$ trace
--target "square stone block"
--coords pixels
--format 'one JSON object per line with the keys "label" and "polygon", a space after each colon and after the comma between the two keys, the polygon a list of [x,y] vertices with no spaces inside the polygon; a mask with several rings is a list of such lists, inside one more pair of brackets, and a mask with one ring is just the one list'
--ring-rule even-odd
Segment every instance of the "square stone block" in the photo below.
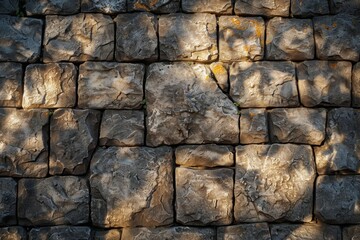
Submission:
{"label": "square stone block", "polygon": [[22,227],[15,226],[13,227],[8,227],[0,228],[0,239],[5,240],[22,240],[27,239],[27,234],[26,230]]}
{"label": "square stone block", "polygon": [[220,240],[248,240],[252,239],[261,240],[271,240],[271,238],[268,224],[266,223],[255,223],[253,224],[246,224],[236,225],[224,227],[219,227],[217,231],[217,239]]}
{"label": "square stone block", "polygon": [[82,0],[81,3],[81,11],[84,12],[98,12],[106,14],[114,14],[122,12],[126,12],[126,0],[108,0],[104,1],[94,0]]}
{"label": "square stone block", "polygon": [[29,235],[29,240],[47,240],[51,239],[62,240],[90,240],[91,238],[91,230],[89,227],[85,227],[79,226],[80,227],[70,226],[53,226],[55,227],[50,227],[34,228],[30,230]]}
{"label": "square stone block", "polygon": [[235,0],[235,14],[240,15],[263,15],[268,17],[279,16],[285,16],[283,17],[289,16],[290,2],[290,0],[260,0],[262,1],[256,0]]}
{"label": "square stone block", "polygon": [[359,15],[358,14],[360,10],[360,0],[331,0],[329,1],[331,12],[331,13],[335,14],[342,13],[347,13],[355,15]]}
{"label": "square stone block", "polygon": [[347,226],[343,228],[343,240],[358,240],[360,235],[360,225],[355,225],[353,226]]}
{"label": "square stone block", "polygon": [[360,63],[358,63],[353,66],[352,75],[352,106],[355,107],[360,107]]}
{"label": "square stone block", "polygon": [[197,13],[200,12],[217,13],[224,14],[231,14],[232,12],[232,1],[230,0],[208,0],[202,1],[186,0],[182,0],[182,10],[185,12]]}
{"label": "square stone block", "polygon": [[[16,213],[17,195],[17,184],[15,180],[11,178],[0,178],[0,226],[13,225],[17,223]],[[2,238],[1,237],[1,227],[0,229],[0,239],[4,239]]]}
{"label": "square stone block", "polygon": [[209,66],[214,77],[222,91],[228,93],[229,89],[229,80],[228,82],[229,76],[229,66],[227,63],[217,62],[213,62],[215,63],[211,63]]}
{"label": "square stone block", "polygon": [[111,229],[109,230],[96,230],[93,236],[95,240],[119,240],[121,239],[121,235],[122,231],[121,229]]}
{"label": "square stone block", "polygon": [[22,73],[23,75],[22,65],[19,63],[3,62],[5,63],[0,63],[0,107],[21,107],[22,91]]}
{"label": "square stone block", "polygon": [[80,8],[80,0],[26,0],[26,2],[24,6],[26,10],[26,14],[29,15],[48,15],[52,14],[67,15],[75,14],[79,12]]}
{"label": "square stone block", "polygon": [[180,10],[180,0],[127,0],[127,5],[128,11],[149,11],[157,13],[172,13],[176,12]]}
{"label": "square stone block", "polygon": [[329,14],[330,12],[329,8],[329,4],[327,0],[313,0],[309,1],[299,0],[291,0],[291,12],[293,16],[298,17],[312,17],[318,15],[322,15]]}
{"label": "square stone block", "polygon": [[240,126],[240,143],[242,144],[265,143],[269,141],[268,128],[268,120],[267,113],[265,109],[241,109]]}
{"label": "square stone block", "polygon": [[17,11],[19,7],[19,0],[2,0],[0,6],[0,14],[16,14]]}

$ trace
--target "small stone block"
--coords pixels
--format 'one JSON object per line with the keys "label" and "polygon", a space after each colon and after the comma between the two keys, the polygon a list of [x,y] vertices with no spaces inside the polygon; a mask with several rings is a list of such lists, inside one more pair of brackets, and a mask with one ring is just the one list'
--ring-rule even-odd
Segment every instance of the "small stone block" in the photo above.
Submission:
{"label": "small stone block", "polygon": [[[214,62],[209,65],[210,68],[212,73],[214,76],[217,83],[222,90],[222,91],[227,92],[229,91],[229,87],[228,76],[229,68],[228,64],[220,62]],[[359,81],[360,83],[360,80]]]}
{"label": "small stone block", "polygon": [[236,225],[224,227],[219,227],[217,231],[217,239],[220,240],[248,240],[252,239],[261,240],[271,240],[271,238],[268,224],[266,223],[255,223],[253,224],[246,224]]}
{"label": "small stone block", "polygon": [[94,234],[94,240],[121,240],[121,235],[122,231],[119,229],[112,229],[108,230],[96,230]]}
{"label": "small stone block", "polygon": [[267,117],[267,113],[265,109],[241,109],[240,126],[240,144],[244,144],[265,143],[269,141]]}
{"label": "small stone block", "polygon": [[157,13],[173,13],[179,11],[180,7],[180,0],[127,0],[128,10],[129,11],[149,11]]}
{"label": "small stone block", "polygon": [[360,238],[360,225],[356,225],[352,226],[347,226],[343,228],[343,236],[342,240],[359,240]]}
{"label": "small stone block", "polygon": [[78,226],[80,227],[70,226],[53,226],[55,227],[50,227],[34,228],[30,230],[29,235],[29,240],[50,240],[54,239],[59,240],[90,240],[91,238],[91,229],[88,227]]}
{"label": "small stone block", "polygon": [[[11,178],[0,178],[0,226],[13,225],[17,223],[16,211],[17,197],[17,184],[15,180]],[[0,239],[4,239],[1,236],[1,227],[0,230]]]}
{"label": "small stone block", "polygon": [[26,230],[22,227],[15,226],[13,227],[8,227],[0,228],[0,239],[5,240],[22,240],[27,239],[27,234]]}
{"label": "small stone block", "polygon": [[5,63],[0,63],[0,107],[21,107],[22,91],[22,73],[23,75],[22,65],[19,63],[3,62]]}
{"label": "small stone block", "polygon": [[182,0],[182,10],[185,12],[195,13],[202,12],[214,13],[227,14],[231,14],[232,12],[232,1],[230,0],[208,0],[202,1],[186,0]]}
{"label": "small stone block", "polygon": [[80,9],[80,0],[26,0],[26,2],[24,6],[26,10],[26,14],[29,15],[49,15],[54,14],[65,15],[69,15],[78,13]]}
{"label": "small stone block", "polygon": [[106,14],[114,14],[122,12],[126,12],[126,0],[107,0],[103,1],[95,0],[82,0],[81,3],[81,11],[84,12],[98,12]]}
{"label": "small stone block", "polygon": [[263,15],[268,17],[279,16],[285,16],[283,17],[289,16],[290,2],[290,0],[260,0],[262,1],[256,0],[235,0],[235,14],[240,15]]}
{"label": "small stone block", "polygon": [[329,8],[329,4],[327,0],[291,0],[291,11],[292,15],[296,17],[300,17],[304,18],[305,17],[312,17],[318,15],[322,15],[329,14],[330,12]]}

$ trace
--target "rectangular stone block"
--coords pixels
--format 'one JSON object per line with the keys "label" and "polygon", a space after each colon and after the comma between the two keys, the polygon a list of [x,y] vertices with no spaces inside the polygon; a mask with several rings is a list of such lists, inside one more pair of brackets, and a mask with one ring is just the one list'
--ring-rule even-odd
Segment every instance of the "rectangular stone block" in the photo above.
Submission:
{"label": "rectangular stone block", "polygon": [[14,226],[12,227],[8,227],[0,228],[0,239],[7,240],[23,240],[27,238],[27,234],[26,230],[22,227],[18,226]]}
{"label": "rectangular stone block", "polygon": [[78,90],[78,105],[80,108],[111,109],[136,109],[141,108],[143,99],[143,85],[145,70],[144,65],[140,64],[119,63],[113,62],[86,62],[81,64],[79,69]]}
{"label": "rectangular stone block", "polygon": [[91,238],[91,230],[89,227],[81,226],[76,227],[74,226],[53,226],[55,227],[50,227],[34,228],[30,230],[29,235],[29,240],[47,240],[51,239],[66,240],[90,240]]}
{"label": "rectangular stone block", "polygon": [[229,80],[228,82],[229,76],[229,66],[227,63],[217,62],[213,62],[215,63],[211,63],[209,66],[214,77],[222,91],[228,93],[229,89]]}
{"label": "rectangular stone block", "polygon": [[93,236],[94,240],[120,240],[121,238],[121,236],[122,230],[118,229],[111,229],[109,230],[96,230]]}
{"label": "rectangular stone block", "polygon": [[268,115],[265,109],[241,109],[240,126],[240,143],[242,144],[265,143],[269,141],[268,128]]}
{"label": "rectangular stone block", "polygon": [[360,0],[331,0],[329,1],[331,12],[332,14],[345,13],[356,15],[359,13],[360,9]]}
{"label": "rectangular stone block", "polygon": [[261,62],[245,62],[233,63],[230,68],[230,95],[240,108],[257,107],[290,107],[299,106],[298,94],[297,90],[295,74],[295,65],[290,62],[272,62],[265,61]]}
{"label": "rectangular stone block", "polygon": [[352,106],[355,107],[360,107],[360,63],[358,63],[353,66],[352,75]]}
{"label": "rectangular stone block", "polygon": [[149,11],[157,13],[173,13],[179,11],[180,7],[180,0],[127,0],[127,7],[128,11]]}
{"label": "rectangular stone block", "polygon": [[22,65],[19,63],[3,62],[5,63],[0,63],[0,107],[21,107],[22,91],[22,73],[23,75]]}
{"label": "rectangular stone block", "polygon": [[[16,212],[17,196],[17,183],[14,179],[10,178],[0,178],[0,226],[4,226],[15,225],[17,222]],[[0,230],[0,239],[4,239],[1,236],[1,227]]]}
{"label": "rectangular stone block", "polygon": [[347,226],[343,228],[343,232],[342,239],[345,240],[358,240],[360,235],[360,225],[355,225],[353,226]]}
{"label": "rectangular stone block", "polygon": [[302,17],[300,18],[308,17],[312,17],[318,15],[322,15],[329,14],[330,12],[329,8],[329,4],[327,0],[313,0],[309,1],[299,0],[291,0],[291,14],[296,17]]}
{"label": "rectangular stone block", "polygon": [[271,238],[268,224],[266,223],[255,223],[253,224],[246,224],[236,225],[224,227],[219,227],[217,230],[217,239],[220,240],[248,240],[252,239],[261,240],[271,240]]}
{"label": "rectangular stone block", "polygon": [[256,0],[235,0],[235,8],[234,10],[236,15],[263,15],[268,17],[279,16],[285,16],[283,17],[289,16],[290,2],[290,0],[260,0],[262,1]]}
{"label": "rectangular stone block", "polygon": [[115,34],[113,21],[110,16],[106,16],[101,14],[86,14],[80,13],[80,14],[69,16],[60,16],[58,15],[46,16],[46,25],[43,43],[44,47],[43,62],[74,61],[103,60],[112,60],[114,51],[114,38]]}
{"label": "rectangular stone block", "polygon": [[19,0],[2,0],[0,6],[0,14],[15,14],[17,11],[19,7]]}
{"label": "rectangular stone block", "polygon": [[264,20],[260,17],[254,17],[252,18],[248,17],[226,16],[221,16],[219,19],[219,45],[220,61],[244,61],[249,60],[254,61],[263,59],[264,53],[265,25]]}
{"label": "rectangular stone block", "polygon": [[94,0],[82,0],[81,3],[81,11],[84,12],[98,12],[106,14],[114,14],[122,12],[126,12],[126,0],[108,0],[104,1]]}
{"label": "rectangular stone block", "polygon": [[69,15],[78,13],[80,9],[80,0],[26,0],[26,2],[24,6],[26,11],[27,16],[28,15],[49,15],[54,14],[65,15]]}
{"label": "rectangular stone block", "polygon": [[184,0],[180,3],[182,3],[182,10],[185,12],[195,13],[202,12],[214,13],[227,14],[231,14],[232,12],[232,1],[230,0],[210,0],[200,1],[188,0]]}

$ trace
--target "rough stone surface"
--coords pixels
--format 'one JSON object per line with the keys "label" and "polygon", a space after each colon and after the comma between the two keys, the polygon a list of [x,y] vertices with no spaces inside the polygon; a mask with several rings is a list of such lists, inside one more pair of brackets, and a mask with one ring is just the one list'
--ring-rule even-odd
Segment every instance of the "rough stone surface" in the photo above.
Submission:
{"label": "rough stone surface", "polygon": [[240,126],[240,143],[243,144],[264,143],[269,141],[267,117],[266,109],[241,109]]}
{"label": "rough stone surface", "polygon": [[266,223],[256,223],[254,224],[246,224],[238,225],[223,227],[219,227],[217,231],[217,239],[220,240],[247,240],[251,239],[262,240],[271,240],[271,238],[268,224]]}
{"label": "rough stone surface", "polygon": [[188,145],[177,147],[175,152],[176,160],[176,164],[181,165],[187,167],[206,167],[227,166],[231,166],[234,164],[233,151],[233,147],[229,146],[210,144],[206,145]]}
{"label": "rough stone surface", "polygon": [[158,50],[157,27],[157,19],[154,14],[146,13],[131,13],[129,14],[120,14],[115,18],[117,39],[116,37],[116,49],[115,56],[116,60],[121,61],[148,60],[157,60],[158,56]]}
{"label": "rough stone surface", "polygon": [[176,219],[179,223],[187,225],[198,225],[202,226],[207,225],[224,225],[231,224],[233,215],[233,169],[199,170],[189,169],[180,167],[181,168],[176,168],[175,174],[176,184]]}
{"label": "rough stone surface", "polygon": [[[17,223],[16,216],[17,191],[17,185],[16,181],[11,178],[0,178],[0,226],[7,225],[13,225]],[[1,229],[0,232],[0,239],[2,239],[1,236]]]}
{"label": "rough stone surface", "polygon": [[85,174],[88,168],[92,154],[96,146],[97,142],[101,113],[97,111],[93,110],[65,109],[57,109],[52,116],[50,128],[50,148],[49,173],[53,175],[60,174],[69,174],[76,175]]}
{"label": "rough stone surface", "polygon": [[81,3],[81,11],[84,12],[99,12],[107,14],[113,14],[122,12],[126,12],[126,0],[82,0]]}
{"label": "rough stone surface", "polygon": [[147,143],[151,146],[176,144],[185,143],[190,144],[211,143],[236,144],[239,140],[238,111],[231,100],[219,89],[215,81],[210,75],[210,71],[207,66],[200,64],[174,63],[175,64],[161,63],[156,63],[149,66],[145,92],[147,105]]}
{"label": "rough stone surface", "polygon": [[360,0],[330,0],[330,7],[331,11],[333,14],[344,13],[348,13],[353,14],[355,15],[359,13],[360,9]]}
{"label": "rough stone surface", "polygon": [[12,14],[16,13],[19,7],[19,0],[2,0],[0,6],[0,14]]}
{"label": "rough stone surface", "polygon": [[188,0],[182,0],[182,10],[186,12],[207,12],[212,13],[231,14],[232,12],[232,1],[230,0],[204,0],[200,1]]}
{"label": "rough stone surface", "polygon": [[44,49],[43,58],[44,62],[73,61],[102,60],[113,60],[114,44],[114,23],[110,16],[106,16],[101,14],[86,14],[80,13],[80,14],[69,16],[50,15],[46,16],[46,25],[43,46],[44,44]]}
{"label": "rough stone surface", "polygon": [[297,65],[298,75],[298,82],[300,98],[302,104],[307,107],[322,106],[349,106],[351,102],[351,73],[352,65],[350,62],[338,61],[305,61]]}
{"label": "rough stone surface", "polygon": [[30,230],[29,235],[29,240],[53,240],[51,239],[58,240],[90,240],[91,238],[91,230],[89,227],[85,227],[79,226],[80,227],[68,226],[56,226],[54,227],[50,227],[34,228]]}
{"label": "rough stone surface", "polygon": [[[220,62],[213,62],[215,63],[211,63],[209,66],[219,86],[222,90],[222,91],[227,92],[229,91],[228,72],[229,67],[228,64]],[[360,91],[360,86],[359,88],[359,93]],[[360,84],[360,80],[359,81],[359,86]],[[360,78],[360,74],[359,77]]]}
{"label": "rough stone surface", "polygon": [[112,229],[110,230],[99,230],[95,231],[94,236],[94,240],[120,240],[121,238],[121,230],[119,229]]}
{"label": "rough stone surface", "polygon": [[121,111],[115,110],[106,110],[103,115],[99,139],[99,144],[102,146],[129,146],[144,145],[144,111],[137,111],[125,110]]}
{"label": "rough stone surface", "polygon": [[356,225],[354,226],[348,226],[343,228],[343,235],[342,239],[345,240],[359,240],[360,238],[360,225]]}
{"label": "rough stone surface", "polygon": [[53,14],[57,14],[66,15],[75,14],[79,12],[80,6],[80,0],[26,0],[25,7],[27,15],[38,15]]}
{"label": "rough stone surface", "polygon": [[159,19],[159,31],[160,53],[160,60],[191,60],[204,62],[213,61],[218,57],[217,40],[217,24],[215,15],[205,13],[189,14],[176,13],[178,14],[161,15]]}
{"label": "rough stone surface", "polygon": [[41,50],[42,30],[43,25],[43,21],[39,19],[29,18],[22,18],[13,16],[1,15],[0,18],[0,61],[32,62],[35,62],[39,58]]}
{"label": "rough stone surface", "polygon": [[234,213],[236,222],[282,221],[303,222],[308,222],[312,220],[313,196],[313,187],[315,176],[315,166],[311,147],[303,145],[283,144],[275,144],[271,145],[255,145],[237,146],[236,153],[235,196],[235,200]]}
{"label": "rough stone surface", "polygon": [[141,64],[118,63],[112,62],[87,62],[81,65],[80,65],[78,85],[78,105],[80,108],[111,109],[136,109],[141,107],[141,103],[143,99],[143,80],[145,72],[145,67]]}
{"label": "rough stone surface", "polygon": [[235,14],[244,15],[262,15],[270,17],[275,16],[289,16],[290,0],[264,0],[260,1],[256,0],[236,0],[235,3]]}
{"label": "rough stone surface", "polygon": [[27,226],[61,225],[75,225],[87,223],[89,216],[89,191],[86,180],[84,179],[73,176],[56,176],[54,177],[39,179],[20,179],[18,186],[18,220],[20,225]]}
{"label": "rough stone surface", "polygon": [[288,60],[299,61],[309,59],[313,59],[315,52],[315,48],[313,32],[313,25],[311,19],[293,19],[278,17],[272,19],[267,23],[266,34],[266,58],[270,60]]}
{"label": "rough stone surface", "polygon": [[327,0],[313,0],[309,1],[303,0],[291,0],[291,12],[293,16],[298,17],[312,17],[318,15],[330,14],[329,13],[329,5]]}
{"label": "rough stone surface", "polygon": [[313,145],[320,145],[325,138],[326,110],[324,109],[296,108],[277,108],[269,111],[269,117],[270,137],[272,142],[293,143],[299,143]]}
{"label": "rough stone surface", "polygon": [[316,193],[315,208],[314,212],[316,217],[323,222],[334,224],[351,224],[360,223],[359,201],[360,195],[360,176],[355,175],[353,176],[334,176],[318,176],[316,183]]}
{"label": "rough stone surface", "polygon": [[358,63],[353,66],[352,79],[352,106],[355,107],[360,107],[360,63]]}
{"label": "rough stone surface", "polygon": [[240,107],[293,107],[299,105],[298,97],[295,74],[295,65],[290,62],[257,62],[253,63],[249,62],[241,62],[232,64],[230,68],[230,95]]}
{"label": "rough stone surface", "polygon": [[180,8],[180,0],[128,0],[127,3],[129,12],[130,11],[149,11],[157,13],[172,13],[177,12]]}
{"label": "rough stone surface", "polygon": [[15,227],[8,227],[0,228],[0,239],[5,240],[23,240],[27,238],[27,234],[25,229],[21,227],[13,226]]}
{"label": "rough stone surface", "polygon": [[99,148],[92,159],[90,182],[92,195],[91,204],[91,215],[93,225],[103,227],[122,227],[145,226],[152,227],[171,224],[173,221],[173,188],[172,165],[173,167],[172,150],[168,147],[153,148],[141,147],[128,148],[126,147],[119,148],[112,147],[105,149]]}
{"label": "rough stone surface", "polygon": [[251,18],[247,17],[227,16],[221,16],[219,19],[219,45],[220,61],[230,61],[253,60],[261,60],[264,55],[265,22],[261,17],[256,17]]}
{"label": "rough stone surface", "polygon": [[48,135],[47,131],[48,127],[48,120],[49,114],[47,110],[18,110],[8,108],[10,109],[0,109],[0,176],[29,177],[45,177],[48,171]]}
{"label": "rough stone surface", "polygon": [[22,69],[22,65],[18,63],[12,63],[9,62],[5,63],[0,63],[0,106],[5,107],[21,107],[22,89],[22,75],[23,71]]}
{"label": "rough stone surface", "polygon": [[360,119],[360,111],[358,110],[347,108],[341,108],[337,109],[329,110],[328,116],[326,133],[327,137],[323,145],[314,148],[318,174],[332,174],[338,172],[346,174],[347,173],[360,173],[360,132],[358,131]]}
{"label": "rough stone surface", "polygon": [[51,63],[49,64],[34,64],[28,65],[25,72],[24,85],[24,92],[22,104],[24,108],[50,108],[71,107],[75,107],[76,95],[76,90],[77,68],[71,63]]}

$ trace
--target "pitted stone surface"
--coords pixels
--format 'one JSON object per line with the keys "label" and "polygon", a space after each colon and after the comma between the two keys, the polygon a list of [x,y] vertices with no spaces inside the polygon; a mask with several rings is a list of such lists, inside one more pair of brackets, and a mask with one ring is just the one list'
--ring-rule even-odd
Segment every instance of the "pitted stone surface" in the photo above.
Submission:
{"label": "pitted stone surface", "polygon": [[36,15],[55,14],[66,15],[75,14],[79,12],[80,6],[80,0],[26,0],[25,7],[27,15]]}
{"label": "pitted stone surface", "polygon": [[265,109],[241,109],[240,126],[240,143],[243,144],[264,143],[269,141],[268,128],[268,117]]}
{"label": "pitted stone surface", "polygon": [[18,221],[20,225],[27,226],[63,225],[75,225],[87,223],[89,216],[89,190],[85,179],[72,176],[57,176],[53,177],[40,179],[20,179],[18,186]]}
{"label": "pitted stone surface", "polygon": [[290,0],[264,0],[260,1],[256,0],[236,0],[235,3],[235,14],[242,15],[262,15],[270,17],[275,16],[285,16],[283,17],[289,16],[290,2]]}
{"label": "pitted stone surface", "polygon": [[180,0],[128,0],[127,3],[129,12],[130,11],[149,11],[157,13],[172,13],[177,12],[180,8]]}
{"label": "pitted stone surface", "polygon": [[204,0],[200,1],[188,0],[182,0],[182,10],[186,12],[205,12],[212,13],[231,14],[232,12],[232,1],[230,0]]}
{"label": "pitted stone surface", "polygon": [[19,7],[19,0],[2,0],[0,6],[0,14],[15,14]]}
{"label": "pitted stone surface", "polygon": [[224,227],[219,227],[217,231],[217,239],[220,240],[247,240],[251,239],[262,240],[271,240],[271,238],[268,224],[266,223],[256,223],[254,224],[248,224],[236,225]]}
{"label": "pitted stone surface", "polygon": [[330,0],[330,5],[331,11],[333,14],[344,13],[348,13],[353,14],[355,15],[359,13],[360,9],[360,0]]}
{"label": "pitted stone surface", "polygon": [[[0,178],[0,226],[6,226],[13,225],[17,223],[16,215],[17,193],[17,184],[15,180],[11,178]],[[1,237],[1,228],[0,230],[0,239],[4,239],[2,238]]]}
{"label": "pitted stone surface", "polygon": [[151,146],[177,144],[184,143],[191,144],[210,143],[235,144],[239,142],[238,110],[233,103],[218,87],[215,81],[210,75],[210,71],[207,66],[200,64],[174,63],[175,64],[161,63],[156,63],[149,66],[145,92],[147,105],[147,144]]}
{"label": "pitted stone surface", "polygon": [[358,63],[353,66],[352,79],[352,106],[355,107],[360,107],[360,63]]}
{"label": "pitted stone surface", "polygon": [[137,111],[125,110],[121,111],[115,110],[106,110],[103,115],[101,125],[99,140],[99,144],[102,146],[129,146],[144,145],[144,111]]}
{"label": "pitted stone surface", "polygon": [[46,25],[44,39],[44,54],[43,58],[44,62],[73,61],[102,60],[113,60],[114,44],[114,24],[110,16],[106,16],[101,14],[86,14],[80,13],[80,14],[69,16],[50,15],[46,16]]}
{"label": "pitted stone surface", "polygon": [[89,227],[77,226],[79,227],[71,226],[53,226],[55,227],[50,227],[34,228],[30,230],[29,235],[29,240],[50,240],[54,239],[63,240],[90,240],[91,238],[91,230]]}
{"label": "pitted stone surface", "polygon": [[[229,91],[229,87],[228,76],[229,68],[228,64],[220,62],[213,62],[215,63],[211,63],[209,66],[219,86],[222,90],[222,91],[227,92]],[[359,86],[360,84],[360,80],[359,81]],[[360,92],[360,87],[359,90]],[[360,74],[359,77],[360,78]]]}
{"label": "pitted stone surface", "polygon": [[122,12],[126,12],[126,0],[82,0],[81,3],[81,11],[84,12],[99,12],[107,14],[113,14]]}
{"label": "pitted stone surface", "polygon": [[81,65],[80,65],[78,85],[78,105],[80,108],[111,109],[136,109],[141,107],[141,103],[143,99],[143,80],[145,72],[145,67],[141,64],[118,63],[114,62],[87,62]]}
{"label": "pitted stone surface", "polygon": [[120,240],[121,238],[121,232],[123,232],[119,229],[111,229],[109,230],[99,230],[95,231],[94,235],[94,239],[97,240]]}
{"label": "pitted stone surface", "polygon": [[43,21],[39,19],[29,18],[23,18],[12,16],[0,15],[0,61],[30,62],[35,62],[39,58],[41,50],[42,31]]}
{"label": "pitted stone surface", "polygon": [[343,240],[359,240],[360,238],[360,225],[356,225],[354,226],[347,226],[343,228]]}
{"label": "pitted stone surface", "polygon": [[27,177],[45,177],[48,171],[48,122],[49,114],[47,110],[20,110],[7,108],[9,109],[0,109],[0,176]]}
{"label": "pitted stone surface", "polygon": [[318,174],[332,174],[337,172],[344,173],[360,173],[360,132],[359,134],[360,111],[356,109],[346,108],[341,108],[337,109],[329,110],[328,116],[326,133],[327,135],[324,145],[314,148]]}
{"label": "pitted stone surface", "polygon": [[260,60],[263,58],[264,52],[265,25],[264,20],[260,17],[253,17],[221,16],[219,19],[219,46],[220,60],[225,61]]}
{"label": "pitted stone surface", "polygon": [[22,89],[22,74],[23,72],[21,63],[14,63],[6,62],[4,63],[0,63],[0,106],[5,107],[21,107]]}
{"label": "pitted stone surface", "polygon": [[0,239],[7,240],[23,240],[27,238],[27,234],[26,230],[22,227],[15,226],[11,227],[8,227],[0,228]]}
{"label": "pitted stone surface", "polygon": [[266,221],[270,222],[279,220],[296,222],[300,221],[304,222],[308,222],[312,220],[313,196],[313,188],[315,176],[315,166],[311,147],[305,145],[281,144],[274,144],[272,145],[255,145],[237,146],[236,153],[235,196],[235,200],[234,213],[236,222],[253,222]]}
{"label": "pitted stone surface", "polygon": [[101,113],[95,110],[63,109],[57,109],[52,116],[50,128],[50,146],[49,173],[53,175],[62,174],[69,174],[76,175],[85,174],[88,168],[92,154],[96,146],[97,142]]}
{"label": "pitted stone surface", "polygon": [[22,104],[24,108],[48,108],[71,107],[75,107],[76,95],[76,90],[77,68],[71,63],[52,63],[48,64],[32,64],[27,66],[24,79],[24,92]]}
{"label": "pitted stone surface", "polygon": [[159,25],[160,59],[163,60],[191,60],[205,62],[212,61],[216,59],[218,55],[217,42],[217,29],[216,16],[211,14],[204,13],[188,14],[177,13],[175,14],[163,15],[159,17]]}
{"label": "pitted stone surface", "polygon": [[116,49],[115,56],[116,60],[121,61],[148,60],[157,60],[158,56],[158,49],[157,26],[157,19],[155,15],[148,13],[132,13],[128,14],[120,14],[115,18],[116,28]]}
{"label": "pitted stone surface", "polygon": [[240,107],[293,107],[299,105],[298,97],[295,74],[295,65],[290,62],[269,62],[265,61],[263,62],[241,62],[232,64],[230,68],[230,95]]}
{"label": "pitted stone surface", "polygon": [[310,17],[314,16],[319,15],[329,14],[329,5],[327,0],[313,0],[309,1],[299,0],[291,0],[291,12],[293,16],[298,17]]}
{"label": "pitted stone surface", "polygon": [[152,227],[173,224],[173,183],[172,170],[173,163],[171,147],[150,148],[146,147],[135,147],[131,148],[125,147],[119,148],[115,147],[111,147],[106,149],[99,148],[92,159],[90,182],[92,195],[91,204],[91,216],[93,225],[101,227],[124,227],[145,226]]}

